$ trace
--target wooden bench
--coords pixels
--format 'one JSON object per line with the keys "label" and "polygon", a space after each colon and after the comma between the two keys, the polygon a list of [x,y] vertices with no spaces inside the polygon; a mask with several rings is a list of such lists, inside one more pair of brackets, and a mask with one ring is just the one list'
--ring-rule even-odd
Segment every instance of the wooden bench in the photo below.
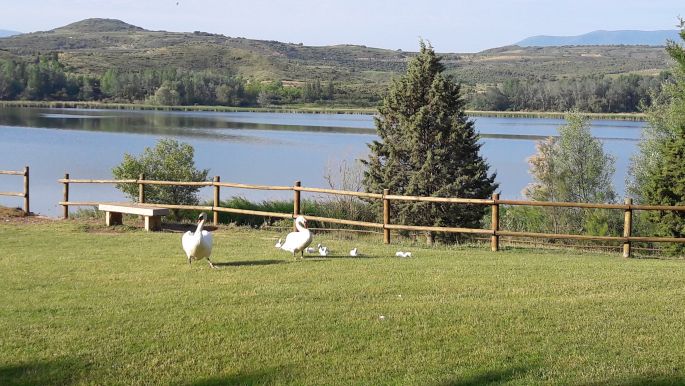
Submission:
{"label": "wooden bench", "polygon": [[105,217],[107,226],[118,225],[122,225],[122,213],[144,216],[145,222],[145,231],[157,231],[161,230],[161,216],[169,215],[169,209],[156,207],[152,206],[129,203],[103,203],[98,205],[98,209],[101,211],[105,211],[106,215]]}

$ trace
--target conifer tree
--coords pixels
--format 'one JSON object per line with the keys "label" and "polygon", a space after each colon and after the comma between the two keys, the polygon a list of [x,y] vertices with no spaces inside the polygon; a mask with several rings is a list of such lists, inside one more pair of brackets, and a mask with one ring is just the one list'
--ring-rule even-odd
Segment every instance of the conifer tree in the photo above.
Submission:
{"label": "conifer tree", "polygon": [[[388,188],[392,194],[423,196],[472,198],[489,198],[496,188],[495,174],[488,174],[489,166],[479,154],[481,145],[473,123],[464,115],[464,102],[461,96],[460,86],[444,75],[444,65],[431,46],[421,41],[419,54],[409,62],[407,73],[393,82],[379,109],[379,115],[374,119],[380,140],[371,142],[369,158],[363,162],[368,166],[364,178],[365,189],[371,192],[380,192]],[[393,219],[412,225],[478,227],[486,209],[482,206],[417,202],[395,202],[393,206]],[[433,243],[433,233],[428,233],[427,238],[429,243]]]}
{"label": "conifer tree", "polygon": [[[641,203],[657,205],[685,205],[685,46],[669,41],[667,47],[668,53],[675,62],[673,82],[663,86],[663,94],[649,112],[650,125],[640,145],[640,154],[633,160],[631,193],[635,194]],[[649,211],[646,216],[660,235],[670,237],[685,238],[685,212],[663,211]],[[667,250],[675,255],[685,253],[685,243],[666,246]],[[681,18],[680,29],[680,37],[685,42],[685,22]]]}

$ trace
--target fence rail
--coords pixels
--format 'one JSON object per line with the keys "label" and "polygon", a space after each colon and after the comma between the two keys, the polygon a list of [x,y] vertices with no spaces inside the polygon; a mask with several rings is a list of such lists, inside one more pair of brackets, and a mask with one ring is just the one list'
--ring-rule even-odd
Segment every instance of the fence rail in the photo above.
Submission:
{"label": "fence rail", "polygon": [[[631,257],[633,242],[658,242],[685,243],[685,238],[647,236],[632,236],[632,224],[633,210],[685,211],[685,206],[639,205],[632,205],[632,199],[627,198],[623,204],[616,204],[503,200],[496,193],[489,199],[472,199],[466,198],[406,196],[390,194],[387,189],[380,193],[369,193],[320,188],[304,187],[297,181],[291,186],[255,185],[238,183],[222,182],[218,176],[211,181],[194,182],[146,180],[142,174],[138,179],[115,180],[93,179],[70,179],[68,174],[57,182],[64,184],[63,199],[59,203],[63,208],[63,218],[69,218],[68,206],[96,206],[100,202],[82,201],[69,201],[69,184],[139,184],[139,204],[145,204],[145,185],[159,185],[213,187],[213,206],[156,204],[154,206],[172,209],[184,209],[212,211],[214,223],[218,223],[218,214],[222,212],[265,217],[286,218],[293,218],[300,215],[301,201],[301,192],[339,195],[356,197],[366,199],[382,200],[383,204],[382,223],[314,216],[307,216],[309,220],[338,224],[349,225],[383,230],[384,243],[390,243],[390,230],[403,231],[447,232],[490,236],[492,251],[499,251],[500,237],[584,240],[622,242],[623,257]],[[526,232],[500,230],[499,205],[549,207],[624,210],[624,227],[622,236],[603,236]],[[491,229],[427,226],[391,224],[391,205],[393,201],[408,201],[491,206]],[[272,212],[222,207],[220,200],[220,187],[230,188],[285,191],[293,191],[293,213]],[[25,174],[28,182],[28,166]],[[25,197],[28,201],[28,189]]]}
{"label": "fence rail", "polygon": [[0,196],[24,197],[22,210],[27,216],[30,212],[29,189],[30,185],[29,176],[29,166],[25,166],[24,170],[20,171],[0,170],[0,175],[8,175],[23,176],[23,192],[0,192]]}

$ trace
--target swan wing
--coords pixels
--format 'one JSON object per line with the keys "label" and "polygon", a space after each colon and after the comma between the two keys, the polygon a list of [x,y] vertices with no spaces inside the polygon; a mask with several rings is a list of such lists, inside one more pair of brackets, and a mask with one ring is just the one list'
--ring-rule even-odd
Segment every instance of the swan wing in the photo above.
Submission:
{"label": "swan wing", "polygon": [[188,258],[189,258],[193,255],[195,247],[195,241],[193,237],[193,233],[189,231],[182,236],[182,246]]}
{"label": "swan wing", "polygon": [[199,258],[209,257],[211,255],[213,244],[213,239],[212,234],[208,232],[203,230],[201,239],[200,239],[196,254],[196,257]]}
{"label": "swan wing", "polygon": [[291,232],[286,236],[285,240],[280,247],[282,249],[286,251],[292,252],[296,252],[297,245],[299,244],[298,237],[298,233],[300,232]]}
{"label": "swan wing", "polygon": [[292,232],[287,235],[285,241],[281,247],[281,249],[294,253],[302,251],[305,248],[311,243],[312,239],[311,233],[307,230],[303,231],[297,232]]}

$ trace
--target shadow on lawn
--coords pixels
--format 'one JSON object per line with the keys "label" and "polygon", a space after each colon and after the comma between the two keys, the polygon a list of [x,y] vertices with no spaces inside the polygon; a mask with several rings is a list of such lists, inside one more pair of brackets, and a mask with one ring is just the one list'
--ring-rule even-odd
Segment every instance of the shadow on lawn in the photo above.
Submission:
{"label": "shadow on lawn", "polygon": [[248,266],[258,266],[265,265],[282,264],[287,262],[283,260],[255,260],[247,261],[222,262],[214,262],[213,264],[218,267],[225,267]]}
{"label": "shadow on lawn", "polygon": [[341,254],[333,254],[328,256],[312,255],[305,255],[304,260],[313,261],[322,261],[330,259],[371,259],[378,258],[375,256],[364,255],[358,256],[352,256]]}
{"label": "shadow on lawn", "polygon": [[65,385],[74,384],[80,382],[86,365],[72,360],[55,360],[57,361],[13,364],[0,366],[0,385],[43,385],[54,384]]}
{"label": "shadow on lawn", "polygon": [[[188,231],[194,232],[197,228],[197,224],[187,223],[162,223],[162,231],[172,233],[184,233]],[[211,225],[207,225],[202,228],[210,232],[215,231],[219,228],[218,227]]]}
{"label": "shadow on lawn", "polygon": [[[527,373],[533,370],[532,368],[518,367],[507,369],[486,371],[482,373],[460,379],[451,380],[440,384],[442,386],[465,386],[488,385],[495,385],[505,383],[514,380],[519,380]],[[652,376],[631,377],[612,379],[605,379],[601,381],[582,383],[589,386],[603,386],[607,385],[612,386],[633,386],[650,385],[654,386],[685,385],[685,375],[679,375],[675,374],[666,376],[656,374]],[[545,383],[554,383],[553,381]]]}
{"label": "shadow on lawn", "polygon": [[253,372],[249,373],[242,373],[229,376],[220,376],[207,378],[190,383],[184,384],[184,386],[208,386],[231,385],[243,385],[266,384],[273,383],[278,380],[278,372],[275,368],[270,370]]}
{"label": "shadow on lawn", "polygon": [[501,384],[513,379],[524,374],[531,369],[521,367],[499,370],[494,370],[486,371],[482,373],[460,379],[451,380],[440,384],[442,386],[464,386],[487,385]]}
{"label": "shadow on lawn", "polygon": [[675,374],[667,376],[657,374],[652,376],[631,377],[627,377],[623,379],[605,380],[586,384],[590,386],[608,385],[635,386],[647,385],[656,386],[679,385],[685,385],[685,375],[679,375]]}

